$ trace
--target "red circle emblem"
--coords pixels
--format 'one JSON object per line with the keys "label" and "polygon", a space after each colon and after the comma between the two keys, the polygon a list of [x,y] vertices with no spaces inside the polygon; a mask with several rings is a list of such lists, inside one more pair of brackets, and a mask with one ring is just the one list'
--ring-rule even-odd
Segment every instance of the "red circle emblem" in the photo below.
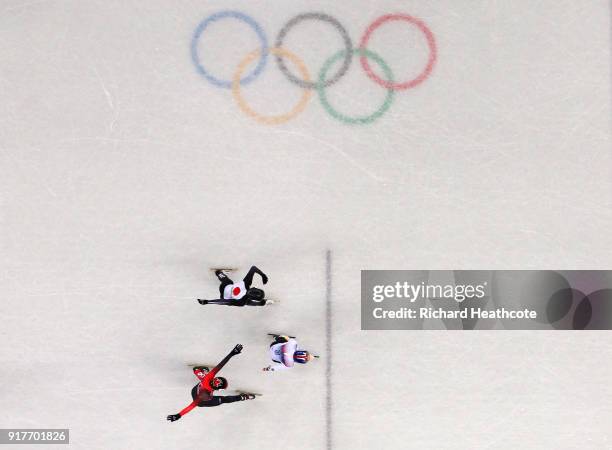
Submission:
{"label": "red circle emblem", "polygon": [[233,295],[235,296],[239,295],[241,291],[240,287],[234,287],[232,291]]}
{"label": "red circle emblem", "polygon": [[437,49],[434,35],[424,22],[419,19],[406,14],[388,14],[380,17],[369,26],[361,39],[359,48],[364,50],[367,46],[371,36],[379,27],[388,22],[397,21],[407,22],[418,27],[421,32],[425,35],[429,49],[429,58],[426,66],[420,74],[414,79],[399,83],[383,80],[373,71],[366,56],[362,53],[361,60],[361,64],[369,78],[380,85],[388,89],[395,90],[405,90],[414,87],[424,81],[431,73],[437,58]]}

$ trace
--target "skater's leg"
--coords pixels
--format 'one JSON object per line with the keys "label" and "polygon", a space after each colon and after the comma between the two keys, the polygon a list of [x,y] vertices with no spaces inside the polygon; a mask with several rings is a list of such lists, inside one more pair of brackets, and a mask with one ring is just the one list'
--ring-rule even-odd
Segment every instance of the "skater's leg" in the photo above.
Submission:
{"label": "skater's leg", "polygon": [[220,270],[215,270],[215,274],[221,283],[219,287],[220,297],[220,298],[224,298],[224,291],[225,287],[234,283],[224,272]]}
{"label": "skater's leg", "polygon": [[251,400],[255,398],[254,394],[241,393],[243,394],[227,396],[220,397],[222,400],[221,404],[222,403],[231,403],[239,401]]}
{"label": "skater's leg", "polygon": [[268,277],[259,269],[255,266],[252,266],[247,274],[244,278],[243,280],[245,284],[246,289],[250,289],[253,279],[254,274],[259,274],[262,278],[263,283],[266,284],[268,280]]}
{"label": "skater's leg", "polygon": [[233,284],[233,281],[221,270],[217,270],[216,269],[215,274],[217,277],[221,282],[228,281],[229,281],[229,284]]}
{"label": "skater's leg", "polygon": [[238,394],[240,395],[218,396],[213,396],[210,400],[204,401],[199,403],[198,406],[205,407],[211,407],[218,406],[225,403],[231,403],[239,401],[250,400],[255,398],[255,395],[251,394]]}
{"label": "skater's leg", "polygon": [[224,291],[227,286],[233,284],[233,282],[231,279],[227,278],[224,280],[222,280],[220,286],[219,285],[220,298],[224,298]]}

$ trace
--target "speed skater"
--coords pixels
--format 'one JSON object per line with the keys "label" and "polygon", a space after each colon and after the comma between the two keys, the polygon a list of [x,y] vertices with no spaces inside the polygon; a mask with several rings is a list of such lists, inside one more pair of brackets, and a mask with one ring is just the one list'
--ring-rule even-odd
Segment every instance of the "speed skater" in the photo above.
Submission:
{"label": "speed skater", "polygon": [[274,341],[270,344],[269,353],[273,364],[269,365],[261,370],[266,371],[277,371],[292,368],[294,363],[305,364],[312,360],[316,356],[305,350],[299,348],[299,345],[295,337],[282,335],[270,334],[274,337]]}
{"label": "speed skater", "polygon": [[238,343],[232,350],[221,362],[210,371],[204,367],[194,367],[193,372],[200,382],[192,388],[191,393],[193,401],[177,414],[168,415],[166,419],[172,422],[178,420],[197,406],[198,407],[212,407],[221,405],[221,404],[254,399],[256,395],[248,393],[242,393],[238,395],[219,396],[213,395],[214,391],[228,388],[228,381],[223,377],[216,376],[219,371],[223,368],[232,357],[241,353],[243,346]]}
{"label": "speed skater", "polygon": [[216,270],[215,274],[221,283],[219,287],[220,298],[211,300],[201,299],[197,301],[202,305],[212,304],[234,306],[265,306],[267,299],[265,299],[265,292],[261,289],[252,286],[253,278],[255,274],[260,274],[264,286],[268,281],[268,276],[255,266],[252,266],[245,277],[241,282],[235,283],[221,270]]}

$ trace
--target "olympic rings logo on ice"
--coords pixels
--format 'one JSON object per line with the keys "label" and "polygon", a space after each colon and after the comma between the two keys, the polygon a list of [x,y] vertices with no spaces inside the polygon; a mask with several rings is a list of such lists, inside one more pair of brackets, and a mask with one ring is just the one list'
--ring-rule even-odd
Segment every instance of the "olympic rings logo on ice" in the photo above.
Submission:
{"label": "olympic rings logo on ice", "polygon": [[[239,108],[246,114],[261,123],[270,125],[284,123],[295,117],[304,110],[315,90],[323,107],[332,117],[349,124],[365,124],[373,122],[384,114],[390,107],[396,92],[410,89],[425,81],[432,71],[437,57],[436,43],[432,32],[423,21],[407,14],[389,14],[381,16],[368,26],[362,37],[357,48],[353,47],[352,41],[345,27],[335,17],[322,13],[305,13],[297,15],[284,25],[277,36],[274,46],[270,47],[265,33],[260,25],[251,17],[241,12],[228,10],[215,13],[204,19],[196,28],[191,43],[191,56],[198,71],[204,78],[217,87],[230,89]],[[211,24],[226,19],[233,19],[243,22],[254,30],[260,42],[260,48],[247,54],[237,67],[231,80],[224,80],[212,74],[201,62],[198,52],[198,43],[202,35]],[[384,24],[398,21],[416,26],[426,39],[429,51],[427,64],[415,78],[396,82],[393,72],[386,62],[376,53],[367,47],[374,32]],[[256,111],[247,103],[242,94],[242,87],[251,83],[261,74],[265,67],[270,54],[274,55],[278,68],[291,83],[303,89],[303,93],[296,105],[289,112],[279,115],[264,115]],[[336,83],[347,73],[355,56],[359,58],[361,67],[372,81],[387,90],[387,96],[375,112],[364,116],[350,116],[340,112],[330,103],[326,90]],[[329,56],[320,69],[314,81],[309,71],[300,57],[283,47],[286,36],[293,28],[305,21],[318,21],[332,26],[342,37],[344,48]],[[299,75],[294,75],[286,66],[287,59],[297,68]],[[376,74],[371,66],[371,61],[384,72],[384,79]],[[341,61],[340,67],[333,73],[329,74],[332,67]],[[256,65],[247,73],[247,68],[256,61]]]}

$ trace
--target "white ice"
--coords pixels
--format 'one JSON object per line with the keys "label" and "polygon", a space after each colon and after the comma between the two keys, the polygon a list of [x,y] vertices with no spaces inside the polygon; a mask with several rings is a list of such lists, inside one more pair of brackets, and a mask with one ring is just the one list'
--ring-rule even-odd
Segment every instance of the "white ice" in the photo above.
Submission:
{"label": "white ice", "polygon": [[[323,448],[346,449],[612,449],[612,335],[606,332],[360,331],[360,269],[573,269],[612,268],[612,155],[610,147],[610,4],[606,1],[365,1],[160,1],[3,0],[0,4],[0,290],[0,428],[71,428],[71,449],[281,449]],[[430,78],[415,89],[397,93],[389,111],[374,124],[350,126],[329,117],[314,94],[304,112],[288,123],[267,127],[242,114],[228,90],[216,88],[196,72],[188,51],[193,30],[204,17],[221,9],[239,9],[258,19],[272,43],[283,24],[301,11],[325,11],[343,22],[356,46],[366,26],[384,12],[405,12],[423,19],[435,34],[439,57]],[[164,418],[188,405],[195,380],[187,363],[217,363],[238,342],[246,349],[223,370],[233,387],[265,394],[253,401],[195,410],[174,424]],[[209,267],[238,266],[240,276],[255,263],[271,276],[266,292],[282,303],[268,308],[201,307],[194,299],[213,295],[218,287]],[[379,30],[371,43],[400,78],[416,73],[426,57],[423,37],[409,27],[390,25]],[[229,77],[246,53],[257,48],[256,36],[242,25],[218,23],[203,39],[211,69]],[[272,59],[258,80],[242,89],[252,107],[267,113],[286,111],[304,92],[284,79]],[[386,95],[354,62],[346,77],[328,91],[333,104],[344,111],[370,112]],[[304,346],[323,355],[319,361],[281,373],[260,372],[267,362],[267,331],[297,335]],[[313,72],[342,44],[334,31],[321,24],[304,24],[292,31],[287,43]],[[332,426],[326,434],[326,251],[332,254]]]}

